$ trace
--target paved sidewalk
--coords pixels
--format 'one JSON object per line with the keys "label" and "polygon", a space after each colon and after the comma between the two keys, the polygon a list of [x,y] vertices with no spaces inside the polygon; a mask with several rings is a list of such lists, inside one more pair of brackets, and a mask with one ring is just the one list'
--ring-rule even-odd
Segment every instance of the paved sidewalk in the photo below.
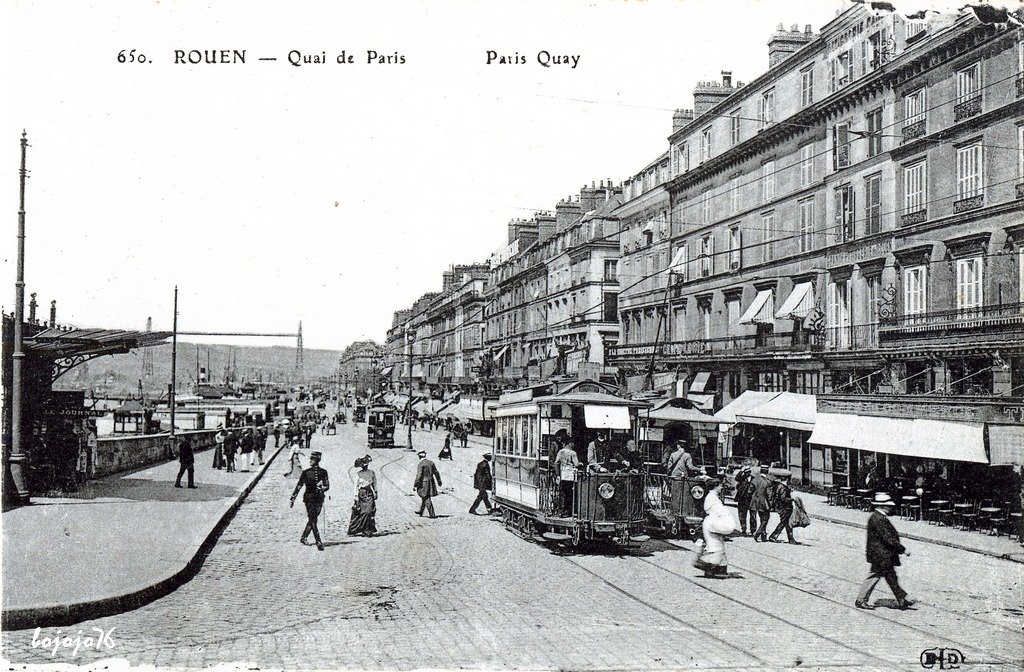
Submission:
{"label": "paved sidewalk", "polygon": [[[941,545],[1017,562],[1024,563],[1024,548],[1015,537],[999,536],[991,536],[983,532],[961,530],[954,527],[934,525],[921,521],[906,520],[893,514],[890,518],[899,534],[904,538]],[[829,505],[825,496],[794,491],[803,501],[810,517],[845,525],[866,528],[869,513],[854,509]]]}
{"label": "paved sidewalk", "polygon": [[173,487],[179,464],[175,460],[126,474],[85,483],[81,492],[62,498],[34,498],[32,504],[3,513],[2,603],[4,628],[18,628],[72,624],[84,618],[123,612],[168,594],[195,574],[222,530],[252,488],[281,450],[269,447],[265,454],[266,464],[249,471],[229,473],[211,468],[212,450],[196,453],[195,489]]}

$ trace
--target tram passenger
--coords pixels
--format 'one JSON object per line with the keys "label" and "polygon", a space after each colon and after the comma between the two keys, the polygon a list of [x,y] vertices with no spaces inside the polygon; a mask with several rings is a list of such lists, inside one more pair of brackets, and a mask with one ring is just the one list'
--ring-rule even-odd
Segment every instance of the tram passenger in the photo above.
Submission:
{"label": "tram passenger", "polygon": [[559,476],[559,489],[561,496],[562,515],[566,517],[571,516],[573,508],[574,489],[577,469],[580,463],[576,452],[569,444],[558,441],[561,446],[555,458],[555,469]]}
{"label": "tram passenger", "polygon": [[620,456],[619,461],[621,468],[630,470],[638,473],[643,472],[645,467],[642,455],[633,439],[628,439]]}
{"label": "tram passenger", "polygon": [[699,472],[693,461],[692,457],[687,450],[685,438],[676,440],[676,450],[670,454],[667,463],[667,471],[670,476],[677,477],[682,477],[695,475]]}
{"label": "tram passenger", "polygon": [[594,441],[590,442],[587,449],[587,467],[590,472],[605,472],[608,470],[605,465],[611,459],[610,450],[606,433],[602,431],[598,433]]}

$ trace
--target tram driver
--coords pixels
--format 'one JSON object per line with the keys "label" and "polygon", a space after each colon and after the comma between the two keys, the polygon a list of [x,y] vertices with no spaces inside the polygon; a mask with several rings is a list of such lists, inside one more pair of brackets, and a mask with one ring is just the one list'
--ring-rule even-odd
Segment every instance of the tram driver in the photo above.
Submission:
{"label": "tram driver", "polygon": [[608,471],[606,465],[611,459],[611,449],[608,443],[608,436],[606,431],[600,431],[594,440],[589,443],[587,450],[587,465],[588,471],[593,472],[602,473]]}

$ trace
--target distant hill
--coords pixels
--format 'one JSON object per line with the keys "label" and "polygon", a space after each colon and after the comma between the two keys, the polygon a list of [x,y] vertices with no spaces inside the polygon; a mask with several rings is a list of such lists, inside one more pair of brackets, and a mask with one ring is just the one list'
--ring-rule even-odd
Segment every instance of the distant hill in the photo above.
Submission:
{"label": "distant hill", "polygon": [[[208,367],[207,382],[221,385],[233,371],[234,382],[273,381],[284,385],[330,377],[338,371],[340,351],[304,349],[304,375],[300,377],[295,368],[296,348],[284,346],[240,346],[199,344],[195,344],[179,341],[177,353],[177,384],[182,391],[191,390],[196,379],[197,357],[201,367]],[[157,395],[165,391],[170,381],[171,359],[171,345],[152,347],[153,375],[145,376],[143,371],[144,349],[139,349],[127,354],[102,357],[78,366],[56,381],[57,389],[92,389],[114,395],[137,394],[140,379],[147,394]]]}

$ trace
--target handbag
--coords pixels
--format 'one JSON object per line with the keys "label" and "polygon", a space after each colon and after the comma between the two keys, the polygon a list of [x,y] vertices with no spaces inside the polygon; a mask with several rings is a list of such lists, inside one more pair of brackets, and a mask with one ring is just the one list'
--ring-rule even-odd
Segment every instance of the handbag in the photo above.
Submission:
{"label": "handbag", "polygon": [[810,525],[811,521],[806,511],[802,501],[798,496],[793,496],[793,507],[790,519],[790,526],[794,528],[801,527],[807,527]]}

